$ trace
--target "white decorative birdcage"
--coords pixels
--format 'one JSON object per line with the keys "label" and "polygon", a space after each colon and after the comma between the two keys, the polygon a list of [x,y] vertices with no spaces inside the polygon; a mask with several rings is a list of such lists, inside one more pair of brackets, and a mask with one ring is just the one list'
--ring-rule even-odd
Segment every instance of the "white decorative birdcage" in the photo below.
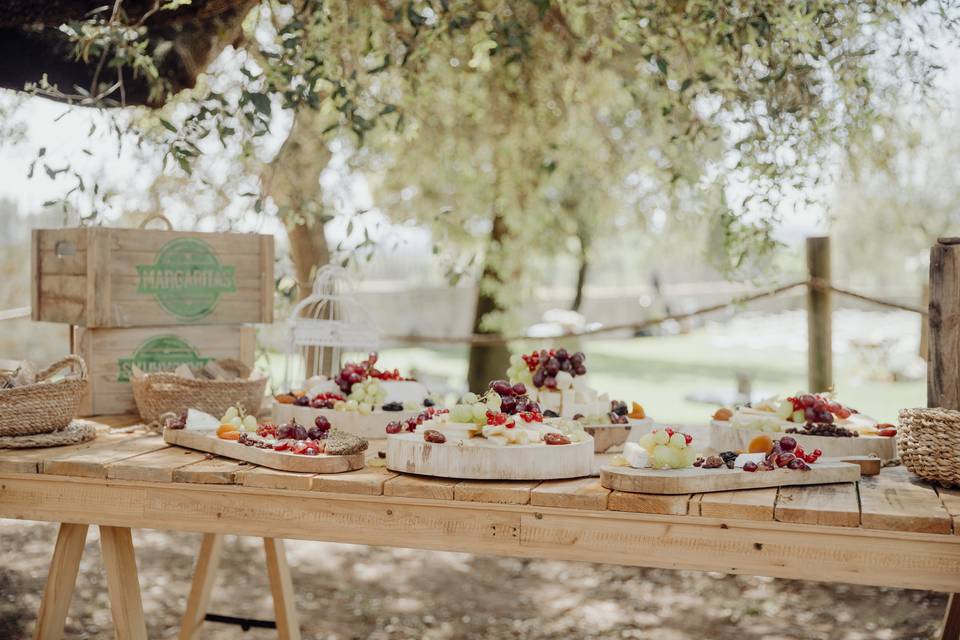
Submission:
{"label": "white decorative birdcage", "polygon": [[318,270],[311,293],[294,307],[288,319],[288,356],[286,360],[284,388],[291,389],[293,384],[317,375],[335,376],[342,366],[342,356],[346,351],[375,351],[379,343],[379,332],[369,311],[356,300],[354,283],[344,268],[336,265],[325,265]]}

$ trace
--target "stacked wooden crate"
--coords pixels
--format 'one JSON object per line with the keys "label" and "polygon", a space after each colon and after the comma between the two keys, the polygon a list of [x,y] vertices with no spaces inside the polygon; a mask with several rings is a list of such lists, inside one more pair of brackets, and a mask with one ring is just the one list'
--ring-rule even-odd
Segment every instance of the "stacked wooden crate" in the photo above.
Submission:
{"label": "stacked wooden crate", "polygon": [[134,365],[145,371],[173,370],[180,364],[201,365],[211,360],[234,357],[252,367],[255,353],[255,329],[247,323],[270,323],[273,319],[273,237],[269,235],[88,227],[80,228],[33,230],[32,319],[71,324],[71,349],[86,359],[91,383],[81,410],[82,416],[136,412],[129,378]]}

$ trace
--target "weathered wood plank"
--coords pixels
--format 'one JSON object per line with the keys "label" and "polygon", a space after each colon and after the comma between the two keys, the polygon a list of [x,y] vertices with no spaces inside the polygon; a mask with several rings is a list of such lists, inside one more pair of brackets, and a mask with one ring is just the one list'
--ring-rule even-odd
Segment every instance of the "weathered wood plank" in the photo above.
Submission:
{"label": "weathered wood plank", "polygon": [[[691,515],[700,515],[706,517],[766,521],[773,520],[778,490],[776,488],[761,489],[700,494],[699,500],[691,500]],[[699,506],[698,514],[694,513],[693,505]]]}
{"label": "weathered wood plank", "polygon": [[413,476],[401,474],[386,481],[383,486],[383,495],[388,496],[444,500],[454,500],[454,487],[459,481],[450,479]]}
{"label": "weathered wood plank", "polygon": [[936,490],[945,508],[953,520],[953,531],[955,535],[960,535],[960,490],[937,487]]}
{"label": "weathered wood plank", "polygon": [[612,511],[620,511],[638,513],[670,515],[687,515],[692,494],[671,495],[632,493],[617,491],[613,491],[609,494],[607,508]]}
{"label": "weathered wood plank", "polygon": [[148,452],[167,448],[169,446],[160,438],[153,436],[129,436],[122,439],[105,441],[97,446],[60,455],[44,460],[41,467],[42,473],[52,475],[75,476],[101,478],[107,478],[107,465]]}
{"label": "weathered wood plank", "polygon": [[454,486],[454,497],[455,501],[478,502],[522,505],[530,503],[530,492],[540,483],[536,481],[461,481]]}
{"label": "weathered wood plank", "polygon": [[579,509],[606,510],[610,490],[601,486],[598,478],[579,478],[581,479],[547,481],[543,482],[531,491],[530,505],[540,506]]}
{"label": "weathered wood plank", "polygon": [[39,473],[42,463],[47,459],[97,447],[106,447],[111,442],[134,437],[129,435],[115,434],[100,434],[95,440],[84,443],[59,447],[30,449],[8,449],[0,450],[0,472],[15,473]]}
{"label": "weathered wood plank", "polygon": [[365,468],[360,470],[337,474],[320,474],[312,476],[311,490],[317,491],[369,495],[382,495],[384,482],[398,475],[383,468]]}
{"label": "weathered wood plank", "polygon": [[860,512],[856,484],[851,483],[799,487],[784,487],[780,489],[775,510],[775,519],[782,522],[845,527],[856,527],[860,525]]}
{"label": "weathered wood plank", "polygon": [[[808,361],[808,389],[812,392],[827,391],[833,387],[832,340],[832,319],[831,290],[825,287],[807,286]],[[806,238],[806,258],[808,275],[811,280],[828,286],[831,278],[830,243],[829,236]]]}
{"label": "weathered wood plank", "polygon": [[178,447],[171,446],[132,457],[106,465],[106,478],[111,479],[116,479],[152,482],[172,482],[175,470],[181,467],[205,460],[205,454]]}
{"label": "weathered wood plank", "polygon": [[860,483],[861,523],[864,528],[933,533],[951,533],[953,527],[951,516],[944,507],[939,497],[932,487],[909,477],[904,478],[907,472],[888,469],[875,477],[863,478]]}
{"label": "weathered wood plank", "polygon": [[173,481],[179,483],[206,484],[235,484],[239,473],[254,469],[254,465],[248,463],[217,457],[211,457],[200,461],[174,470]]}
{"label": "weathered wood plank", "polygon": [[263,488],[297,490],[310,490],[314,474],[280,471],[263,467],[258,467],[253,469],[241,471],[237,474],[236,482],[245,486]]}
{"label": "weathered wood plank", "polygon": [[960,410],[960,371],[956,365],[960,358],[960,247],[947,239],[942,239],[931,248],[929,269],[930,297],[928,311],[929,335],[928,380],[927,406]]}

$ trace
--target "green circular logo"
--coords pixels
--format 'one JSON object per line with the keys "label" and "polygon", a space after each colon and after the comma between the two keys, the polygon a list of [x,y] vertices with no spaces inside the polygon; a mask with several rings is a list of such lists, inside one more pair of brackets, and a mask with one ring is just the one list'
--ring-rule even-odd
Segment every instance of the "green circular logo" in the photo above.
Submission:
{"label": "green circular logo", "polygon": [[131,357],[118,359],[119,370],[118,381],[123,382],[129,381],[134,365],[146,373],[172,370],[182,364],[201,367],[207,364],[212,358],[201,357],[193,346],[181,338],[175,335],[160,335],[149,339],[140,345]]}
{"label": "green circular logo", "polygon": [[234,266],[222,266],[214,250],[203,241],[193,238],[182,238],[171,241],[163,247],[153,265],[137,265],[139,279],[137,292],[152,295],[161,307],[179,319],[188,321],[203,318],[215,308],[221,294],[235,292]]}

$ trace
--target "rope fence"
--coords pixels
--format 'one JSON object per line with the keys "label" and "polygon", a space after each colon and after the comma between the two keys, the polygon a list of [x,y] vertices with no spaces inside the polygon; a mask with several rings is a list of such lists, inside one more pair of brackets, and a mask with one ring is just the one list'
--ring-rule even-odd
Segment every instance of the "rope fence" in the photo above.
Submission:
{"label": "rope fence", "polygon": [[[927,313],[925,309],[870,296],[835,286],[823,279],[813,278],[793,282],[721,303],[714,304],[686,312],[666,314],[649,318],[638,322],[606,325],[598,328],[575,332],[566,332],[556,336],[550,336],[551,339],[581,337],[587,337],[625,331],[635,333],[668,322],[686,320],[722,311],[786,293],[800,287],[829,291],[850,298],[888,308],[916,313],[926,318]],[[489,346],[534,339],[532,336],[523,335],[474,334],[463,336],[393,335],[383,335],[383,341],[415,345],[424,344],[448,345],[457,344],[467,344],[473,346]],[[0,321],[23,318],[31,315],[31,307],[20,307],[0,311]]]}
{"label": "rope fence", "polygon": [[[822,290],[827,289],[834,293],[887,308],[916,313],[926,318],[928,312],[921,308],[881,299],[834,286],[824,279],[812,278],[782,285],[746,296],[682,313],[664,314],[633,323],[613,324],[577,332],[567,332],[554,336],[549,339],[580,338],[622,331],[636,332],[671,321],[681,321],[722,311],[732,307],[742,306],[759,300],[776,296],[800,287]],[[383,341],[415,345],[422,344],[467,344],[473,346],[490,346],[535,339],[526,335],[473,334],[464,336],[389,335],[383,336]]]}

